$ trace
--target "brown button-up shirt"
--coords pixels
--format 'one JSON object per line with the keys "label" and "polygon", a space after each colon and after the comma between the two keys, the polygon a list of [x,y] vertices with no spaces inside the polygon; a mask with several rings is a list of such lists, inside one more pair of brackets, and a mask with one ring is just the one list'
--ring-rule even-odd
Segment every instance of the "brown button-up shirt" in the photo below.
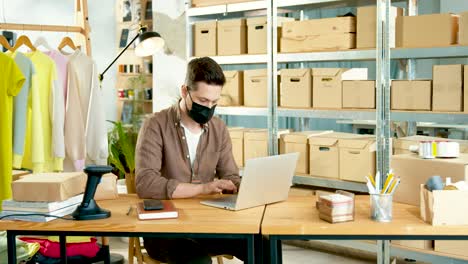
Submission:
{"label": "brown button-up shirt", "polygon": [[140,198],[171,199],[174,191],[179,183],[205,183],[213,181],[215,177],[223,179],[231,180],[239,187],[240,180],[239,171],[232,154],[232,145],[228,131],[223,121],[216,117],[212,118],[208,123],[203,126],[204,132],[201,136],[198,144],[195,161],[192,169],[189,152],[184,130],[181,124],[179,104],[171,107],[153,115],[145,121],[140,131],[136,148],[136,190]]}

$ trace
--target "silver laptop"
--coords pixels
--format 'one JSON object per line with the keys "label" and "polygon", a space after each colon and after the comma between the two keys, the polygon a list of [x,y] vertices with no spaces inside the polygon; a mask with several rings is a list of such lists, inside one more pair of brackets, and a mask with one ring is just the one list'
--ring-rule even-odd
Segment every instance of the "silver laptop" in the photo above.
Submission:
{"label": "silver laptop", "polygon": [[292,153],[247,160],[241,184],[237,195],[226,195],[220,198],[216,199],[201,201],[202,204],[234,211],[254,207],[286,200],[288,196],[299,155],[299,153]]}

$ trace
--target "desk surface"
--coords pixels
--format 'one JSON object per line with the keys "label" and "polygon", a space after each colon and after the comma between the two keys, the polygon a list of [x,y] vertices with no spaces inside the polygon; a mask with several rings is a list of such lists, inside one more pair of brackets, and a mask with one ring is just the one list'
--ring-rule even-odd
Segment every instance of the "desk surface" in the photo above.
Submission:
{"label": "desk surface", "polygon": [[[72,221],[59,219],[44,223],[39,223],[15,221],[0,221],[0,230],[30,230],[53,231],[77,231],[100,232],[143,232],[166,233],[201,233],[224,234],[259,234],[261,221],[264,211],[264,206],[243,210],[236,212],[205,206],[200,204],[201,199],[186,199],[173,201],[179,212],[179,218],[175,219],[151,220],[139,221],[137,218],[136,205],[140,200],[131,195],[125,195],[115,200],[97,201],[100,207],[111,211],[112,215],[110,218],[98,220],[80,221]],[[131,204],[133,207],[132,213],[128,216],[126,215]]]}
{"label": "desk surface", "polygon": [[418,207],[402,204],[394,203],[393,208],[393,221],[390,223],[379,223],[370,219],[369,196],[361,195],[363,196],[356,196],[356,204],[355,221],[351,222],[332,224],[319,219],[318,212],[315,206],[316,196],[290,196],[288,201],[267,206],[262,225],[262,234],[269,235],[372,235],[395,235],[400,236],[404,235],[459,236],[468,235],[468,226],[431,226],[420,219]]}

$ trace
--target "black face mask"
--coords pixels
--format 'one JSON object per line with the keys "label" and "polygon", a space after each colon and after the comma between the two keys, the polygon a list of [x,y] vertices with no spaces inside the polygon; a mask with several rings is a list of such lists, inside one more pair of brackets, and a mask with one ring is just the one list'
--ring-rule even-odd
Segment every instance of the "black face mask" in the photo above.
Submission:
{"label": "black face mask", "polygon": [[[204,106],[193,101],[189,91],[189,96],[192,102],[192,109],[188,110],[188,115],[196,122],[202,125],[205,124],[213,117],[216,106],[215,104],[212,108],[211,108]],[[186,107],[188,109],[187,104]]]}

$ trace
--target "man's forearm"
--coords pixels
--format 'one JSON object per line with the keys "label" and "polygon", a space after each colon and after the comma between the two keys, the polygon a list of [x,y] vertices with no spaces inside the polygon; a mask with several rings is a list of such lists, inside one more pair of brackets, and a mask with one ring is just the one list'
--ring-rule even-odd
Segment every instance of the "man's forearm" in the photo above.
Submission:
{"label": "man's forearm", "polygon": [[203,184],[179,183],[181,184],[178,184],[172,195],[173,200],[174,199],[181,198],[189,198],[197,196],[203,194],[203,188],[204,188]]}

